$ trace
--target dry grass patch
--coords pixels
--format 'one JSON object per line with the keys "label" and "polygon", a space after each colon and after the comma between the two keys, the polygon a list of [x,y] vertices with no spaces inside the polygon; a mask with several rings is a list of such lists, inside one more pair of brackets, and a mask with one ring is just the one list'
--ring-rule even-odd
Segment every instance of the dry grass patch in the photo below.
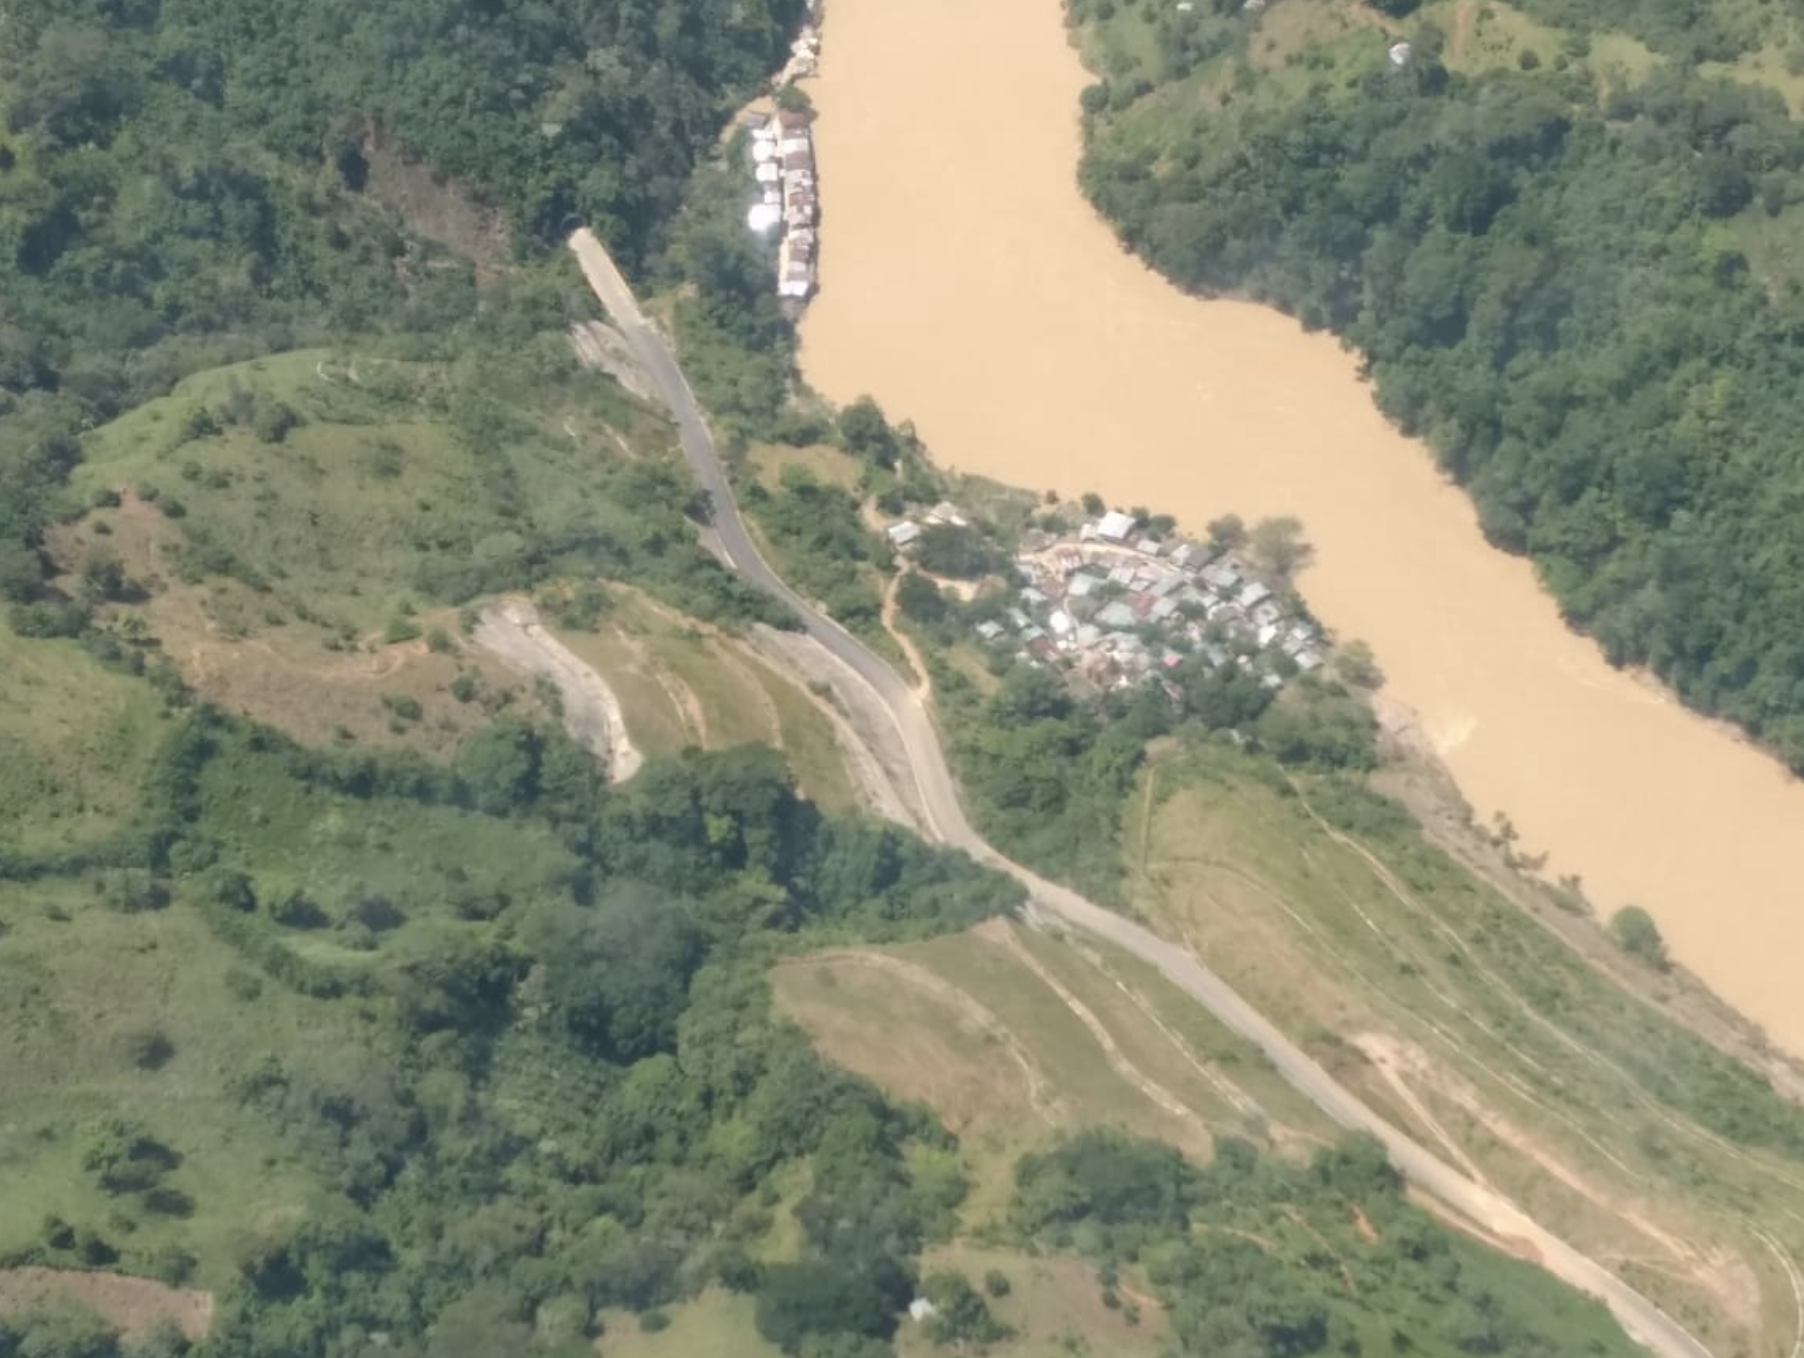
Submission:
{"label": "dry grass patch", "polygon": [[[1151,1358],[1165,1352],[1170,1330],[1165,1313],[1132,1269],[1123,1269],[1116,1291],[1138,1311],[1132,1319],[1125,1308],[1111,1308],[1102,1301],[1104,1288],[1091,1264],[1072,1255],[1029,1256],[961,1241],[928,1250],[920,1260],[923,1274],[946,1268],[963,1274],[980,1291],[990,1270],[1000,1272],[1010,1285],[1006,1296],[986,1298],[994,1316],[1015,1331],[1013,1337],[986,1348],[991,1358],[1065,1358],[1084,1353],[1110,1358]],[[895,1343],[899,1358],[923,1358],[946,1351],[935,1348],[918,1327],[905,1321]]]}
{"label": "dry grass patch", "polygon": [[379,129],[369,129],[361,141],[369,169],[363,193],[398,215],[409,229],[474,262],[480,280],[505,274],[511,254],[510,237],[504,212],[483,203],[473,189],[441,173],[425,162],[411,158]]}
{"label": "dry grass patch", "polygon": [[832,723],[820,709],[821,700],[788,675],[781,674],[736,637],[678,615],[636,593],[613,586],[614,607],[599,620],[593,633],[559,629],[558,638],[602,675],[618,697],[633,741],[650,754],[672,754],[690,746],[714,750],[744,743],[768,743],[783,750],[803,794],[830,813],[855,809],[861,803]]}
{"label": "dry grass patch", "polygon": [[[779,1007],[808,1030],[828,1058],[877,1082],[894,1096],[929,1103],[985,1171],[1005,1170],[1019,1153],[1055,1130],[1110,1125],[1169,1142],[1201,1160],[1212,1152],[1212,1128],[1243,1131],[1243,1121],[1177,1044],[1123,996],[1117,983],[1054,939],[1037,937],[1011,923],[996,920],[960,935],[897,947],[843,950],[785,962],[772,975]],[[1007,1199],[1006,1173],[980,1172],[966,1218],[980,1220]]]}
{"label": "dry grass patch", "polygon": [[594,1346],[601,1358],[780,1358],[780,1351],[758,1336],[754,1317],[755,1305],[752,1298],[712,1288],[691,1301],[669,1309],[667,1328],[647,1329],[638,1317],[627,1312],[609,1311],[602,1314],[602,1333]]}
{"label": "dry grass patch", "polygon": [[0,1314],[71,1302],[96,1313],[122,1337],[135,1338],[171,1321],[190,1342],[205,1338],[211,1323],[215,1300],[210,1292],[172,1287],[153,1280],[114,1274],[27,1267],[0,1270]]}
{"label": "dry grass patch", "polygon": [[926,1102],[961,1137],[1026,1127],[1050,1127],[1057,1119],[1043,1075],[1020,1040],[980,1001],[927,968],[877,949],[855,949],[784,961],[772,975],[779,1009],[805,1027],[828,1060],[869,1077],[898,1098]]}
{"label": "dry grass patch", "polygon": [[754,444],[747,450],[746,457],[758,481],[768,490],[775,492],[781,488],[782,473],[792,466],[809,473],[822,483],[840,486],[856,492],[862,468],[857,458],[831,445],[819,444],[797,447],[779,444]]}
{"label": "dry grass patch", "polygon": [[[1659,1014],[1624,995],[1482,883],[1413,838],[1406,820],[1323,783],[1304,783],[1301,797],[1239,756],[1200,748],[1153,761],[1147,796],[1135,799],[1125,836],[1133,905],[1160,930],[1184,942],[1389,1120],[1513,1200],[1587,1253],[1669,1273],[1658,1290],[1709,1343],[1743,1343],[1750,1314],[1791,1312],[1792,1292],[1747,1221],[1746,1202],[1765,1203],[1760,1227],[1793,1253],[1804,1175],[1759,1153],[1730,1146],[1629,1073],[1658,1051],[1686,1064],[1701,1061]],[[1318,819],[1317,799],[1337,817]]]}
{"label": "dry grass patch", "polygon": [[[149,653],[161,653],[201,697],[316,746],[342,742],[405,746],[446,756],[506,702],[536,713],[542,707],[528,684],[461,638],[455,611],[434,609],[403,620],[416,637],[391,643],[382,632],[349,638],[293,616],[290,611],[233,579],[214,579],[194,585],[180,579],[181,528],[126,489],[116,510],[100,510],[51,534],[50,550],[65,572],[58,584],[69,593],[79,589],[82,564],[100,555],[117,561],[128,582],[127,601],[104,604],[97,611],[97,621]],[[460,702],[452,686],[465,673],[475,681],[475,699]]]}

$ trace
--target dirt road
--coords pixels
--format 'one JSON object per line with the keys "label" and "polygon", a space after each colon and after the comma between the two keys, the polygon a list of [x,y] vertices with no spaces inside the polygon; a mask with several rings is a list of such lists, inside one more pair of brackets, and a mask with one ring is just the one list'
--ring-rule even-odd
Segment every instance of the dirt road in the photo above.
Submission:
{"label": "dirt road", "polygon": [[670,407],[686,455],[712,507],[715,529],[728,562],[744,576],[789,604],[806,632],[850,673],[840,690],[850,701],[877,702],[895,724],[918,795],[908,799],[922,808],[927,834],[1013,876],[1027,888],[1032,910],[1057,917],[1064,924],[1103,938],[1154,967],[1267,1057],[1278,1073],[1344,1128],[1370,1133],[1383,1144],[1396,1167],[1410,1183],[1492,1235],[1528,1243],[1548,1272],[1600,1300],[1629,1334],[1665,1358],[1711,1358],[1710,1351],[1648,1298],[1531,1219],[1504,1197],[1473,1180],[1384,1120],[1188,951],[1005,858],[979,836],[967,819],[929,712],[918,695],[888,664],[790,589],[756,551],[741,519],[722,465],[693,394],[663,338],[642,315],[628,285],[594,235],[584,227],[569,242],[590,284]]}
{"label": "dirt road", "polygon": [[644,760],[631,741],[618,699],[605,680],[544,628],[533,605],[523,600],[511,599],[484,607],[471,639],[512,668],[529,676],[545,675],[557,686],[562,702],[564,724],[570,735],[603,761],[612,783],[632,777]]}

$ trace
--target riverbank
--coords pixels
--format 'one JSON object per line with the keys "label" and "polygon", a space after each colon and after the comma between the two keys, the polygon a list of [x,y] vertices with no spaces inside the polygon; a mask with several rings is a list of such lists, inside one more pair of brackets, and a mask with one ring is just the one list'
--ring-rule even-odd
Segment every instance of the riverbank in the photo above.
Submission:
{"label": "riverbank", "polygon": [[[1804,1014],[1788,959],[1804,942],[1804,920],[1788,908],[1793,883],[1804,877],[1804,791],[1766,756],[1605,661],[1592,643],[1567,629],[1527,563],[1487,546],[1469,500],[1441,477],[1427,451],[1382,420],[1350,354],[1264,307],[1188,299],[1124,253],[1076,189],[1077,102],[1087,78],[1051,0],[1003,0],[978,12],[941,0],[891,11],[864,0],[837,0],[820,75],[812,84],[817,156],[832,193],[835,250],[823,258],[822,290],[802,323],[802,367],[811,384],[838,402],[871,391],[895,417],[912,419],[943,464],[1012,483],[1158,505],[1194,526],[1221,512],[1299,516],[1318,555],[1300,585],[1331,630],[1372,644],[1394,700],[1408,707],[1482,823],[1503,811],[1552,877],[1577,876],[1602,915],[1633,901],[1653,912],[1676,957],[1790,1051],[1804,1050]],[[1002,99],[985,53],[1010,51],[1008,97]],[[936,71],[936,99],[919,100],[920,72]],[[922,251],[931,239],[957,240],[957,250]]]}

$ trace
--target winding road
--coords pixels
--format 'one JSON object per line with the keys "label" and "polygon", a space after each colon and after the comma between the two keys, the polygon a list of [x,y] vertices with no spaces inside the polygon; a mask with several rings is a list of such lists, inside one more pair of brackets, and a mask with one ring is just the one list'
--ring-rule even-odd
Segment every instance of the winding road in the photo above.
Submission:
{"label": "winding road", "polygon": [[745,528],[719,456],[689,385],[663,337],[644,317],[629,286],[593,233],[583,227],[568,240],[591,287],[669,407],[693,473],[710,501],[714,526],[728,561],[743,577],[789,604],[806,632],[868,685],[896,723],[932,836],[1022,881],[1034,905],[1072,926],[1098,936],[1154,967],[1228,1027],[1261,1050],[1283,1077],[1341,1126],[1377,1137],[1407,1182],[1492,1235],[1519,1245],[1550,1273],[1602,1301],[1627,1332],[1663,1358],[1713,1358],[1708,1349],[1651,1300],[1388,1122],[1334,1078],[1190,952],[1007,859],[978,835],[965,816],[933,722],[921,698],[888,664],[789,587],[762,558]]}

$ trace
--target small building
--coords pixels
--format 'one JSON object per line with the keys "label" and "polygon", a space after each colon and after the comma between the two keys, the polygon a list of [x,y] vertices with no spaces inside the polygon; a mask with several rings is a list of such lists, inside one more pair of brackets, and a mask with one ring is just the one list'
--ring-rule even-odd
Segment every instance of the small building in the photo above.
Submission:
{"label": "small building", "polygon": [[1252,608],[1271,597],[1271,591],[1263,584],[1257,581],[1247,582],[1234,599],[1244,609]]}
{"label": "small building", "polygon": [[1312,649],[1304,649],[1296,655],[1295,659],[1298,669],[1306,673],[1318,668],[1322,665],[1322,657]]}
{"label": "small building", "polygon": [[893,547],[901,548],[910,545],[920,537],[922,531],[920,526],[907,519],[888,526],[885,534]]}
{"label": "small building", "polygon": [[1162,550],[1162,545],[1156,538],[1144,537],[1136,544],[1136,550],[1143,554],[1150,556],[1158,556]]}
{"label": "small building", "polygon": [[1050,602],[1049,598],[1037,588],[1030,586],[1019,591],[1019,597],[1025,606],[1031,607],[1043,607]]}
{"label": "small building", "polygon": [[760,202],[753,205],[747,212],[747,225],[752,231],[763,234],[775,228],[782,220],[781,209],[767,202]]}
{"label": "small building", "polygon": [[1081,599],[1089,597],[1094,591],[1102,585],[1103,581],[1095,576],[1082,571],[1069,577],[1067,584],[1067,598],[1072,599]]}
{"label": "small building", "polygon": [[968,526],[968,520],[953,504],[942,500],[926,512],[925,517],[931,522],[961,528]]}
{"label": "small building", "polygon": [[1096,523],[1096,534],[1105,540],[1116,543],[1124,543],[1135,530],[1135,520],[1129,515],[1119,511],[1110,511],[1102,516]]}
{"label": "small building", "polygon": [[1155,622],[1165,622],[1172,618],[1178,611],[1178,602],[1171,598],[1162,598],[1155,600],[1148,614],[1149,618]]}
{"label": "small building", "polygon": [[1096,621],[1102,627],[1118,629],[1128,628],[1137,624],[1137,619],[1133,607],[1125,601],[1117,600],[1105,606],[1097,615]]}
{"label": "small building", "polygon": [[917,1297],[909,1303],[908,1312],[910,1319],[918,1323],[932,1317],[937,1314],[937,1309],[931,1301],[924,1297]]}
{"label": "small building", "polygon": [[1076,623],[1069,613],[1061,609],[1055,609],[1047,616],[1047,626],[1055,637],[1062,639],[1070,635],[1076,628]]}
{"label": "small building", "polygon": [[975,630],[981,639],[987,643],[993,643],[1004,635],[1004,630],[1000,624],[994,621],[987,620],[976,625]]}
{"label": "small building", "polygon": [[1074,639],[1079,648],[1088,649],[1095,646],[1101,641],[1103,633],[1101,629],[1093,624],[1085,623],[1078,627],[1074,635]]}
{"label": "small building", "polygon": [[1014,626],[1016,630],[1023,630],[1033,625],[1031,617],[1020,608],[1010,608],[1007,615]]}
{"label": "small building", "polygon": [[1400,69],[1408,64],[1412,57],[1413,51],[1412,45],[1406,41],[1398,41],[1390,46],[1388,50],[1388,58],[1392,66]]}

